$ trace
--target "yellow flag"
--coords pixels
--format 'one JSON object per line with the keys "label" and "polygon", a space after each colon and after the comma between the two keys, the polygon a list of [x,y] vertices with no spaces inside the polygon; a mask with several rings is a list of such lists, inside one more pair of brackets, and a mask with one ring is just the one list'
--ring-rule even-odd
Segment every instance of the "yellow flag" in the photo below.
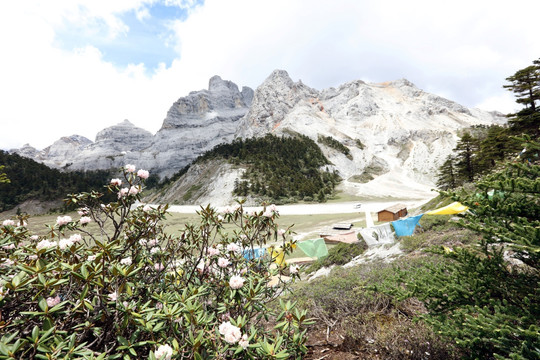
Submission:
{"label": "yellow flag", "polygon": [[427,215],[444,215],[457,214],[465,211],[468,210],[468,207],[461,204],[461,203],[457,202],[453,202],[453,203],[441,208],[424,213]]}

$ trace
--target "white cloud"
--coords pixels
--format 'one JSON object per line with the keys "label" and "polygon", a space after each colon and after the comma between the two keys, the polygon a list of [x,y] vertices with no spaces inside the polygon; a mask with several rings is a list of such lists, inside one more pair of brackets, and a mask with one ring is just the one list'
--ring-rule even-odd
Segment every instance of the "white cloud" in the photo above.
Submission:
{"label": "white cloud", "polygon": [[123,70],[105,61],[99,49],[89,46],[71,51],[59,49],[55,43],[55,34],[63,25],[77,23],[92,32],[98,24],[111,39],[129,30],[119,17],[122,12],[133,10],[143,19],[147,14],[145,6],[156,0],[113,1],[105,0],[60,0],[47,2],[11,1],[0,4],[0,76],[1,120],[0,149],[19,146],[26,142],[40,148],[48,145],[61,136],[77,133],[93,139],[97,131],[126,119],[153,132],[159,129],[169,107],[179,97],[191,91],[206,88],[210,77],[217,74],[238,84],[256,87],[276,68],[286,69],[293,78],[319,89],[358,79],[369,79],[376,82],[405,77],[424,90],[434,92],[467,105],[508,112],[513,97],[503,89],[504,79],[540,56],[540,44],[537,40],[536,18],[540,8],[540,2],[520,0],[512,2],[482,1],[468,2],[457,0],[450,3],[431,1],[382,1],[308,0],[296,1],[208,0],[198,7],[193,0],[177,0],[190,10],[186,21],[173,23],[177,39],[163,39],[176,47],[179,55],[169,68],[163,65],[150,74],[143,64],[133,64]]}

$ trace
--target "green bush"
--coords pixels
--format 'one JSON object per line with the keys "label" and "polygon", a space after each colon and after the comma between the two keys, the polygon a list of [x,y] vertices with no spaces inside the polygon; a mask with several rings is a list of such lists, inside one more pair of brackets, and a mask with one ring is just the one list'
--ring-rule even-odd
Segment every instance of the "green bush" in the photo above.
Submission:
{"label": "green bush", "polygon": [[[40,237],[31,234],[26,226],[27,216],[5,220],[0,229],[0,359],[172,359],[243,358],[272,359],[301,358],[307,350],[304,345],[305,325],[309,324],[305,311],[298,310],[292,302],[280,302],[277,312],[270,311],[265,304],[277,298],[284,288],[268,286],[270,278],[286,274],[295,279],[295,268],[269,267],[276,260],[266,252],[256,260],[247,261],[242,251],[264,246],[267,241],[282,242],[274,254],[291,253],[294,242],[287,240],[288,232],[279,235],[274,221],[278,215],[274,206],[269,206],[259,213],[245,213],[241,205],[226,209],[221,215],[209,207],[200,209],[201,225],[187,225],[179,236],[165,235],[162,223],[168,207],[133,206],[138,200],[149,172],[139,171],[136,175],[134,166],[128,165],[124,170],[124,179],[112,179],[106,189],[118,200],[103,204],[103,195],[97,192],[69,195],[69,202],[80,207],[81,219],[59,216],[56,223],[48,226],[48,235]],[[97,234],[86,231],[88,222],[96,222],[101,230]],[[228,223],[236,228],[229,232],[223,230]]]}

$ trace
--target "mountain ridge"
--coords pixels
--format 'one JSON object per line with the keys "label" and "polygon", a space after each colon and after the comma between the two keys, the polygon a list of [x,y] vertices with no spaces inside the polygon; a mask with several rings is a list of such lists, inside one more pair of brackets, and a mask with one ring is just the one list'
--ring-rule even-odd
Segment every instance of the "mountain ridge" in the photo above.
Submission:
{"label": "mountain ridge", "polygon": [[28,146],[13,151],[56,168],[92,170],[119,167],[127,163],[134,163],[163,177],[169,177],[218,144],[231,142],[235,138],[262,136],[268,133],[287,136],[291,132],[303,134],[315,141],[321,136],[330,136],[350,149],[350,158],[323,144],[318,144],[344,180],[343,189],[358,195],[381,194],[381,189],[388,190],[387,195],[393,196],[403,192],[395,189],[418,191],[426,195],[434,185],[435,172],[456,144],[458,130],[476,125],[504,124],[505,118],[500,114],[469,108],[439,96],[425,92],[406,79],[371,84],[360,80],[351,81],[334,88],[316,90],[299,81],[294,82],[285,70],[274,70],[255,91],[244,86],[241,91],[235,83],[217,76],[210,78],[208,89],[190,92],[187,96],[179,98],[169,109],[161,127],[154,135],[126,121],[100,131],[95,142],[76,136],[62,138],[41,152]]}

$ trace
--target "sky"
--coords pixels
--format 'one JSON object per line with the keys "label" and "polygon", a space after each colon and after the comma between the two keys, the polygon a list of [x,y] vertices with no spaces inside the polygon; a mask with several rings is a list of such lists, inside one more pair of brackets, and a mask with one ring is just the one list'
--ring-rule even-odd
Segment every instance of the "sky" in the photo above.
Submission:
{"label": "sky", "polygon": [[213,74],[255,90],[274,69],[285,69],[293,79],[319,90],[360,79],[369,82],[380,82],[406,78],[422,90],[442,96],[466,106],[509,113],[519,108],[512,94],[503,88],[506,78],[540,58],[537,17],[540,12],[540,0],[446,1],[428,0],[115,0],[7,0],[0,3],[0,149],[12,149],[27,143],[41,150],[63,136],[82,135],[93,141],[97,132],[127,119],[136,125],[154,133],[160,128],[170,106],[179,98],[193,91],[207,88]]}

